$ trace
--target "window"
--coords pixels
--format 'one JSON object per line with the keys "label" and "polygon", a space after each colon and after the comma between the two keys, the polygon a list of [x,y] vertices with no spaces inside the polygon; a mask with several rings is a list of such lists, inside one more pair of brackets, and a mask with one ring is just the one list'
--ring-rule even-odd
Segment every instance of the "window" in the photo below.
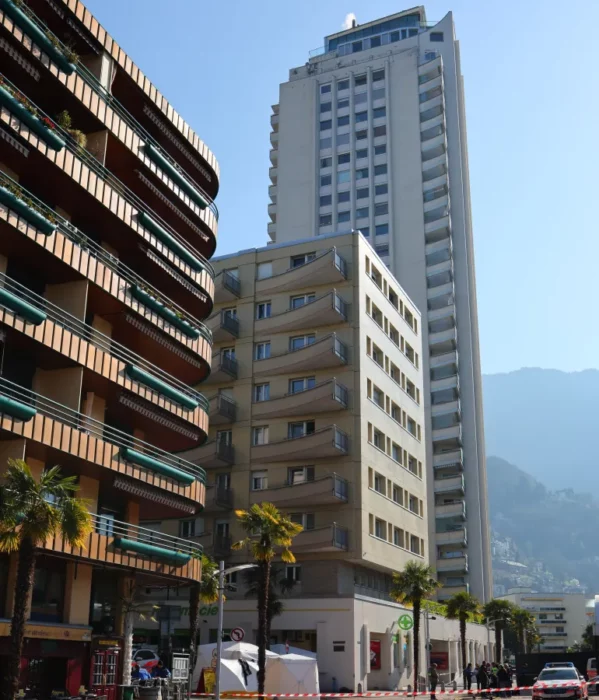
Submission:
{"label": "window", "polygon": [[384,106],[373,109],[373,119],[376,119],[386,117],[386,108],[387,107]]}
{"label": "window", "polygon": [[373,443],[375,447],[384,451],[385,447],[385,438],[384,434],[375,428],[373,434]]}
{"label": "window", "polygon": [[315,341],[315,334],[310,335],[296,336],[290,338],[290,351],[292,352],[303,348],[314,343]]}
{"label": "window", "polygon": [[356,141],[363,140],[367,139],[368,135],[368,132],[365,128],[364,130],[356,131]]}
{"label": "window", "polygon": [[337,122],[337,127],[341,127],[349,125],[350,121],[350,119],[349,115],[346,115],[338,117]]}
{"label": "window", "polygon": [[337,173],[337,183],[340,184],[349,183],[351,178],[351,171],[349,170],[345,170]]}
{"label": "window", "polygon": [[362,168],[356,170],[356,180],[365,179],[367,179],[369,175],[369,171],[368,168]]}
{"label": "window", "polygon": [[288,582],[293,583],[301,583],[301,565],[296,564],[294,565],[286,565],[285,573],[285,577]]}
{"label": "window", "polygon": [[404,548],[404,533],[402,529],[395,527],[394,526],[394,531],[393,535],[394,539],[393,542],[396,546]]}
{"label": "window", "polygon": [[375,227],[375,235],[385,235],[389,233],[389,225],[387,224],[380,224]]}
{"label": "window", "polygon": [[222,310],[222,313],[225,317],[230,318],[236,319],[237,317],[237,310],[234,306],[230,308],[226,308]]}
{"label": "window", "polygon": [[417,425],[415,421],[412,418],[408,417],[407,420],[407,429],[413,436],[417,436]]}
{"label": "window", "polygon": [[374,321],[382,328],[383,326],[383,315],[381,311],[376,305],[372,304],[372,312],[371,314]]}
{"label": "window", "polygon": [[306,377],[304,378],[293,379],[289,380],[289,393],[292,394],[303,392],[303,391],[314,388],[316,384],[316,380],[315,377]]}
{"label": "window", "polygon": [[288,470],[288,483],[290,486],[314,481],[314,467],[311,466],[307,467],[290,467]]}
{"label": "window", "polygon": [[360,149],[356,151],[356,158],[357,160],[364,159],[368,157],[368,149]]}
{"label": "window", "polygon": [[389,245],[387,244],[383,244],[375,246],[375,249],[378,255],[382,257],[385,256],[389,255]]}
{"label": "window", "polygon": [[332,203],[332,196],[329,194],[325,195],[320,196],[320,207],[330,206]]}
{"label": "window", "polygon": [[267,301],[256,304],[256,319],[263,319],[271,317],[271,301]]}
{"label": "window", "polygon": [[393,460],[401,464],[402,462],[402,451],[400,447],[396,443],[392,443],[392,453],[391,455]]}
{"label": "window", "polygon": [[252,445],[261,445],[268,444],[269,432],[268,426],[260,426],[258,427],[254,427],[252,431]]}
{"label": "window", "polygon": [[288,436],[290,439],[302,437],[315,433],[315,420],[310,420],[308,421],[292,422],[288,424]]}
{"label": "window", "polygon": [[290,260],[290,266],[292,269],[295,268],[300,267],[316,259],[316,252],[311,252],[300,255],[292,256]]}
{"label": "window", "polygon": [[326,85],[321,85],[320,89],[320,93],[322,94],[326,94],[331,92],[331,84],[324,84]]}
{"label": "window", "polygon": [[325,113],[331,111],[332,107],[332,103],[330,102],[320,103],[320,114]]}
{"label": "window", "polygon": [[351,216],[349,211],[344,211],[346,212],[339,212],[337,219],[338,223],[346,223],[350,221]]}
{"label": "window", "polygon": [[386,522],[376,517],[375,522],[375,529],[374,533],[377,538],[386,540]]}
{"label": "window", "polygon": [[268,278],[272,276],[272,262],[265,262],[257,264],[257,279],[263,279]]}
{"label": "window", "polygon": [[373,360],[382,367],[384,366],[384,355],[381,349],[373,343],[372,356]]}
{"label": "window", "polygon": [[365,238],[369,237],[370,231],[369,232],[369,227],[360,227],[360,231]]}
{"label": "window", "polygon": [[361,188],[356,191],[356,199],[361,199],[368,198],[369,196],[369,188]]}
{"label": "window", "polygon": [[419,499],[414,496],[410,495],[409,498],[409,510],[414,513],[419,514]]}
{"label": "window", "polygon": [[393,497],[393,501],[398,504],[403,505],[403,489],[400,487],[394,484],[393,487],[392,495]]}
{"label": "window", "polygon": [[380,474],[375,472],[374,477],[374,490],[381,494],[386,495],[386,480],[384,476]]}
{"label": "window", "polygon": [[420,554],[420,539],[416,536],[411,534],[410,539],[410,550],[411,552],[416,554]]}
{"label": "window", "polygon": [[356,123],[365,122],[368,120],[368,115],[367,111],[363,111],[355,114],[355,121]]}
{"label": "window", "polygon": [[401,423],[401,410],[399,406],[393,402],[392,401],[391,410],[391,417],[396,421],[400,423]]}
{"label": "window", "polygon": [[323,168],[331,167],[332,163],[332,158],[330,157],[324,157],[326,158],[321,158],[320,163],[320,167]]}
{"label": "window", "polygon": [[265,470],[261,471],[253,471],[251,474],[251,488],[253,491],[264,490],[268,488],[268,472]]}
{"label": "window", "polygon": [[364,74],[363,75],[357,76],[354,77],[354,85],[355,87],[367,85],[367,76],[368,75]]}
{"label": "window", "polygon": [[319,225],[322,226],[327,226],[332,225],[332,214],[328,214],[324,215],[320,215],[319,220]]}
{"label": "window", "polygon": [[302,526],[304,530],[309,530],[314,529],[315,525],[315,517],[313,513],[291,513],[288,518],[293,522]]}
{"label": "window", "polygon": [[337,198],[339,203],[349,202],[350,200],[350,191],[345,191],[343,192],[339,192]]}
{"label": "window", "polygon": [[301,307],[315,300],[315,293],[310,293],[308,294],[298,295],[290,298],[290,309],[296,309]]}
{"label": "window", "polygon": [[231,485],[231,473],[221,473],[216,476],[216,480],[215,482],[218,488],[225,489],[230,489]]}
{"label": "window", "polygon": [[320,149],[322,150],[327,149],[332,147],[332,137],[326,137],[320,139]]}
{"label": "window", "polygon": [[374,170],[374,172],[375,176],[379,175],[383,175],[387,174],[387,164],[382,164],[380,165],[375,165]]}
{"label": "window", "polygon": [[43,564],[38,562],[35,568],[31,605],[30,620],[34,622],[62,622],[65,585],[65,572],[66,562],[62,560],[52,559]]}
{"label": "window", "polygon": [[374,48],[382,46],[381,45],[381,36],[379,35],[380,36],[375,36],[370,39],[370,48]]}
{"label": "window", "polygon": [[384,203],[379,203],[375,204],[375,216],[379,216],[388,214],[388,203],[386,202],[382,202]]}
{"label": "window", "polygon": [[320,186],[323,187],[328,186],[332,184],[332,175],[328,174],[320,177]]}
{"label": "window", "polygon": [[269,383],[259,384],[254,386],[254,401],[259,402],[266,401],[270,399],[270,387]]}
{"label": "window", "polygon": [[375,155],[379,155],[387,153],[386,152],[386,144],[383,144],[375,146]]}
{"label": "window", "polygon": [[349,153],[342,153],[344,154],[339,154],[337,157],[337,161],[338,165],[343,164],[350,163],[351,159],[351,154]]}
{"label": "window", "polygon": [[216,436],[216,443],[224,445],[232,445],[232,430],[220,430],[222,431],[217,431]]}
{"label": "window", "polygon": [[192,520],[183,520],[179,522],[179,537],[188,538],[196,536],[196,519]]}
{"label": "window", "polygon": [[385,88],[377,88],[379,89],[374,89],[372,92],[372,97],[373,101],[386,98],[385,97]]}
{"label": "window", "polygon": [[377,196],[384,195],[388,193],[388,185],[386,184],[380,184],[375,186],[375,196]]}
{"label": "window", "polygon": [[337,147],[348,145],[350,142],[350,137],[349,133],[345,133],[347,134],[338,134],[337,137]]}
{"label": "window", "polygon": [[345,98],[346,99],[342,99],[338,100],[337,104],[337,108],[340,110],[349,107],[349,99]]}
{"label": "window", "polygon": [[354,98],[354,105],[364,104],[367,102],[367,98],[368,96],[366,92],[361,92],[363,93],[356,94]]}
{"label": "window", "polygon": [[364,207],[356,210],[356,217],[357,219],[364,218],[368,218],[369,214],[369,209],[368,207]]}
{"label": "window", "polygon": [[372,82],[377,82],[381,81],[385,79],[385,73],[384,69],[380,69],[382,70],[374,71],[372,74]]}
{"label": "window", "polygon": [[442,32],[431,32],[429,36],[431,42],[443,42],[444,40],[444,33]]}
{"label": "window", "polygon": [[374,127],[373,132],[373,137],[375,138],[382,137],[386,135],[386,125],[382,125]]}
{"label": "window", "polygon": [[385,396],[383,392],[375,385],[373,387],[373,399],[376,404],[380,407],[384,409],[384,400]]}

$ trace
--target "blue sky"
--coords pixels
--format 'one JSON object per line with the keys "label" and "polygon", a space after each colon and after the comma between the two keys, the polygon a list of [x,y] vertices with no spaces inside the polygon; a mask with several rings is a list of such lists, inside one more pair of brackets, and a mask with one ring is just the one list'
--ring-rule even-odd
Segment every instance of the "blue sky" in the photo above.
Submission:
{"label": "blue sky", "polygon": [[[425,5],[429,21],[441,19],[449,10],[454,11],[465,79],[483,371],[489,373],[535,366],[571,371],[599,367],[599,324],[595,321],[599,251],[599,230],[590,205],[597,195],[594,184],[599,152],[597,125],[599,107],[595,29],[599,22],[599,1],[572,0],[565,5],[554,0],[453,0],[432,0]],[[219,255],[266,242],[270,106],[278,101],[278,85],[287,79],[288,70],[307,61],[309,50],[320,46],[324,35],[340,30],[345,14],[354,11],[360,24],[410,7],[390,0],[227,0],[87,0],[86,5],[213,150],[221,164]]]}

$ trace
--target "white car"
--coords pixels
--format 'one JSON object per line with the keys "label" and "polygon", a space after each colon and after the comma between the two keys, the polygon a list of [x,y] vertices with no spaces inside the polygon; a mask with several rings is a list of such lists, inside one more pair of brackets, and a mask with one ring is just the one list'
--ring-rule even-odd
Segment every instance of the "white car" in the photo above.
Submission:
{"label": "white car", "polygon": [[151,673],[152,668],[157,665],[157,664],[160,659],[159,655],[151,649],[144,648],[134,651],[132,659],[133,663],[137,663],[139,666],[147,669]]}
{"label": "white car", "polygon": [[588,690],[586,681],[584,679],[574,667],[552,667],[543,669],[534,683],[532,691],[532,700],[553,700],[557,698],[567,698],[571,699],[575,698],[588,700]]}

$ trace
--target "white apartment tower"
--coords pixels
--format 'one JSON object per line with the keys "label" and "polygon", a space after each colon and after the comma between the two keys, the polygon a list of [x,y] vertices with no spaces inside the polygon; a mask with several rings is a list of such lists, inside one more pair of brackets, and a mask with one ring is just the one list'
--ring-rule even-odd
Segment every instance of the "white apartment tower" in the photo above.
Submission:
{"label": "white apartment tower", "polygon": [[444,585],[440,597],[447,597],[460,590],[469,590],[483,601],[492,597],[492,583],[482,405],[482,395],[463,82],[452,14],[433,24],[426,22],[424,7],[417,7],[325,37],[325,47],[311,53],[308,63],[290,71],[289,81],[280,86],[280,102],[273,107],[271,142],[271,177],[268,233],[273,242],[284,243],[303,238],[309,231],[318,235],[354,229],[361,230],[422,312],[427,449],[429,514],[431,562]]}

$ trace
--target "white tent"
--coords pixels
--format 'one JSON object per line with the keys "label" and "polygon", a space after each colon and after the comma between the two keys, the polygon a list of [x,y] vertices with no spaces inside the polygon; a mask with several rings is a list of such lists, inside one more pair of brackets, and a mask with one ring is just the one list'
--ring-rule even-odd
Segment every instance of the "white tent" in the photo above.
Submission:
{"label": "white tent", "polygon": [[222,692],[238,691],[239,692],[257,692],[258,688],[257,683],[257,677],[258,665],[250,661],[246,661],[252,673],[247,678],[247,685],[239,659],[227,659],[223,658],[221,661],[221,679],[220,686]]}
{"label": "white tent", "polygon": [[301,655],[289,653],[273,658],[267,658],[265,683],[265,692],[278,694],[289,693],[294,694],[309,693],[316,694],[320,692],[319,685],[318,667],[316,659]]}
{"label": "white tent", "polygon": [[288,647],[288,652],[285,644],[272,644],[270,650],[275,653],[283,656],[289,654],[294,654],[311,658],[316,659],[318,655],[314,652],[310,651],[300,648],[291,646]]}
{"label": "white tent", "polygon": [[[253,677],[256,684],[255,675],[257,671],[258,647],[249,643],[241,642],[224,642],[222,645],[222,653],[221,662],[230,661],[237,675],[237,669],[241,668],[238,662],[239,658],[249,663],[252,670],[252,674],[248,680],[248,685]],[[216,654],[216,643],[200,645],[198,648],[198,654],[196,666],[193,672],[191,688],[197,688],[201,673],[203,668],[215,667],[213,661]],[[266,654],[267,658],[276,658],[277,655],[267,650]],[[239,688],[231,688],[231,690],[246,690],[244,685]],[[225,686],[221,683],[221,688],[225,691]]]}

